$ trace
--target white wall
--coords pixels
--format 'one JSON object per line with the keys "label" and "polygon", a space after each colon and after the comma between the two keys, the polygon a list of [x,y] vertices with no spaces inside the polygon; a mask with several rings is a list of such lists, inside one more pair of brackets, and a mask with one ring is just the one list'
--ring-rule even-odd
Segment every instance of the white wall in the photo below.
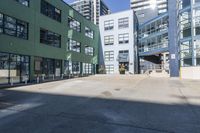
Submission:
{"label": "white wall", "polygon": [[[104,61],[105,65],[112,64],[114,65],[114,73],[117,74],[119,73],[119,63],[117,60],[119,51],[122,50],[129,50],[129,71],[130,73],[134,73],[134,15],[133,10],[127,10],[129,11],[125,11],[108,15],[100,17],[100,21],[99,25],[100,29],[101,39],[102,47],[102,51],[101,51],[103,55],[100,56],[100,64]],[[122,18],[126,18],[124,17],[129,17],[129,28],[119,29],[118,28],[118,19]],[[118,34],[128,33],[129,35],[129,44],[118,44]],[[114,30],[106,31],[104,31],[104,21],[108,21],[106,20],[114,20]],[[109,35],[114,35],[114,45],[105,46],[104,43],[104,36],[108,36]],[[105,61],[104,60],[104,51],[114,51],[114,61]]]}
{"label": "white wall", "polygon": [[181,78],[184,79],[200,79],[200,67],[181,67],[180,71],[181,75]]}

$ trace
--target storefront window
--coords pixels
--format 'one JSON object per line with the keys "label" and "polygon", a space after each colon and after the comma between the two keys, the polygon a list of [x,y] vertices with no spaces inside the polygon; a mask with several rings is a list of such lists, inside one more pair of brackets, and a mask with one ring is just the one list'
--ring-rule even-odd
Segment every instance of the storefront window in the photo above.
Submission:
{"label": "storefront window", "polygon": [[61,60],[50,59],[46,58],[35,57],[35,75],[38,76],[43,76],[45,80],[46,79],[51,79],[49,78],[53,79],[53,77],[60,77],[62,73],[61,72]]}
{"label": "storefront window", "polygon": [[29,58],[28,56],[16,55],[14,54],[0,53],[0,84],[16,83],[25,82],[27,80],[29,80]]}

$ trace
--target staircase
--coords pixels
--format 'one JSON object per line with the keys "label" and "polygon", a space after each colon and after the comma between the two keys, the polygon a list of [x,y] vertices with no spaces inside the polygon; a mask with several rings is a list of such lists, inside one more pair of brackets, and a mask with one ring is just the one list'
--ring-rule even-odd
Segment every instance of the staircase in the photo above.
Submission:
{"label": "staircase", "polygon": [[161,77],[159,78],[164,77],[170,77],[168,72],[166,72],[166,70],[159,69],[157,70],[152,70],[149,74],[150,77]]}
{"label": "staircase", "polygon": [[149,67],[149,69],[144,73],[150,76],[151,77],[170,77],[169,73],[169,69],[168,68],[163,66],[164,65],[160,65],[156,64],[158,65],[151,65],[151,67]]}

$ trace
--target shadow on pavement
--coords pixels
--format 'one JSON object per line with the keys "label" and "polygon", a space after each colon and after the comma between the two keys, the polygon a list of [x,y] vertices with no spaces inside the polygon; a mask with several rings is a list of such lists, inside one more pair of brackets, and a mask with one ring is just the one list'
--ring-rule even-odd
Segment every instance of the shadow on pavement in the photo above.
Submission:
{"label": "shadow on pavement", "polygon": [[170,104],[153,103],[146,101],[128,101],[124,100],[110,99],[105,95],[101,97],[87,97],[64,95],[57,95],[36,93],[8,90],[0,90],[0,133],[200,133],[200,106],[194,105],[189,106],[186,104]]}

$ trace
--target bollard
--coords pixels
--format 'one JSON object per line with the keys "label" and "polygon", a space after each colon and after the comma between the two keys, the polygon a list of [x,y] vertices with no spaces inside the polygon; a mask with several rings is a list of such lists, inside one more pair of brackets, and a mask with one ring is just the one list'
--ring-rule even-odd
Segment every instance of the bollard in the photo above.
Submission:
{"label": "bollard", "polygon": [[25,80],[25,85],[27,85],[28,79],[27,77]]}
{"label": "bollard", "polygon": [[37,77],[37,85],[39,82],[39,77]]}
{"label": "bollard", "polygon": [[70,73],[69,75],[69,80],[70,78]]}
{"label": "bollard", "polygon": [[11,78],[11,86],[13,86],[13,78]]}
{"label": "bollard", "polygon": [[64,74],[62,74],[61,79],[65,78],[64,77]]}
{"label": "bollard", "polygon": [[44,81],[45,77],[46,76],[42,75],[42,81]]}
{"label": "bollard", "polygon": [[53,74],[53,79],[54,81],[55,77]]}

